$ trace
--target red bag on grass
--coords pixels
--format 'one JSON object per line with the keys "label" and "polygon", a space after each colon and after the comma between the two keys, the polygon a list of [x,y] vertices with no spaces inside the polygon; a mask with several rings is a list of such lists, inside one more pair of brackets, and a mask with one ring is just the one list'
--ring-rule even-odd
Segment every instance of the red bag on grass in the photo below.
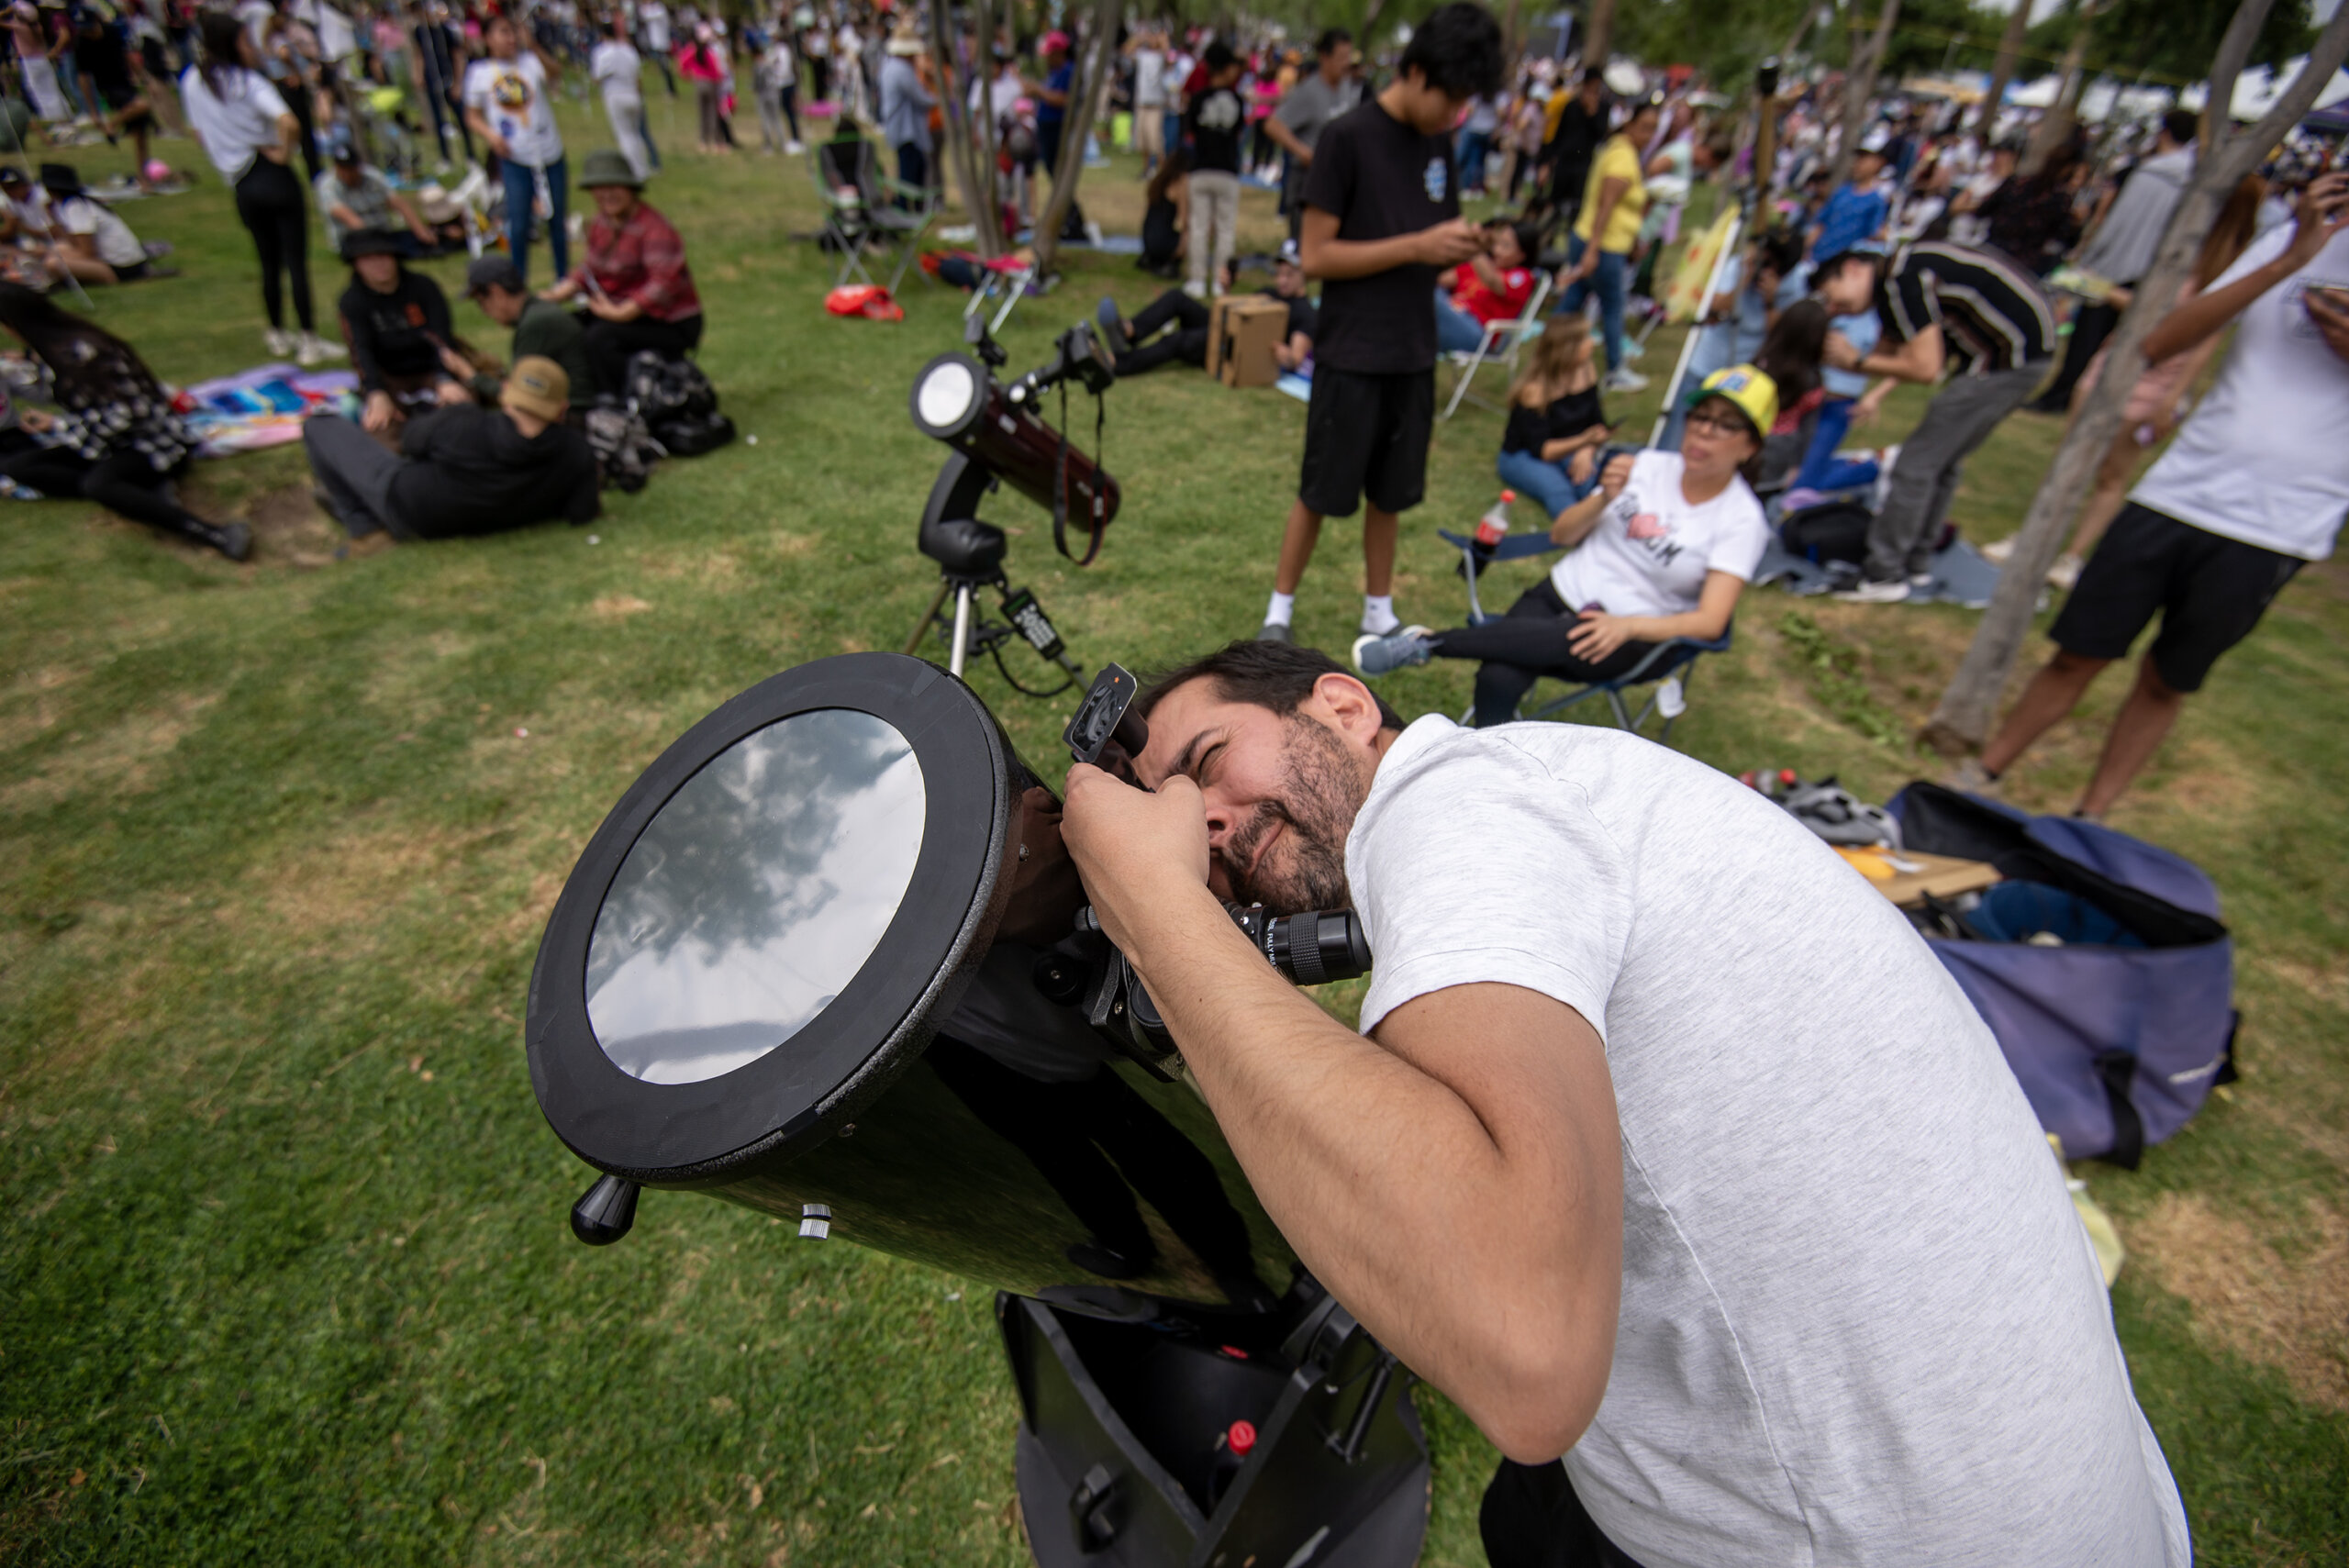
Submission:
{"label": "red bag on grass", "polygon": [[891,296],[887,289],[876,284],[841,285],[829,292],[826,300],[826,308],[831,314],[846,317],[860,317],[875,320],[898,321],[904,318],[903,309]]}

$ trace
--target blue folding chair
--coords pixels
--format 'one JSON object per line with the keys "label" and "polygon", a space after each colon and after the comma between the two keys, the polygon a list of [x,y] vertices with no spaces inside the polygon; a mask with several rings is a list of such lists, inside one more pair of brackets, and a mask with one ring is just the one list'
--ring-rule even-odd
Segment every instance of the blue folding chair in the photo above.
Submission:
{"label": "blue folding chair", "polygon": [[[1698,659],[1705,653],[1728,651],[1733,634],[1733,622],[1718,639],[1672,639],[1655,645],[1632,669],[1611,680],[1590,683],[1521,715],[1524,719],[1540,719],[1557,714],[1594,695],[1604,695],[1620,728],[1637,734],[1660,707],[1665,683],[1677,675],[1684,697]],[[1468,595],[1470,625],[1482,625],[1490,617],[1482,610],[1477,585],[1479,568],[1474,537],[1439,529],[1439,536],[1462,553]],[[1538,557],[1556,550],[1545,531],[1509,535],[1497,542],[1484,565]],[[1625,700],[1625,692],[1639,685],[1655,685],[1635,717]],[[1666,714],[1656,740],[1666,745],[1679,712]]]}

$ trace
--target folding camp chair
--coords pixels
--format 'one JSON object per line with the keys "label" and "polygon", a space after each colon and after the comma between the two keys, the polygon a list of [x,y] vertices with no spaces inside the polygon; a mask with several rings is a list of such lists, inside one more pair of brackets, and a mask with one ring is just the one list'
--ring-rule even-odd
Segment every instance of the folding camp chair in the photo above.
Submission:
{"label": "folding camp chair", "polygon": [[1542,308],[1551,292],[1552,275],[1545,270],[1537,270],[1535,288],[1520,317],[1487,323],[1478,348],[1474,353],[1455,352],[1447,356],[1457,371],[1457,379],[1442,417],[1449,419],[1465,397],[1476,370],[1488,363],[1501,364],[1513,374],[1523,342],[1542,331]]}
{"label": "folding camp chair", "polygon": [[811,146],[811,171],[825,214],[825,238],[839,248],[843,261],[833,286],[840,287],[853,279],[870,284],[877,282],[863,265],[866,251],[896,252],[887,287],[894,296],[917,253],[919,240],[938,212],[938,193],[907,184],[882,173],[874,142],[851,133]]}
{"label": "folding camp chair", "polygon": [[990,298],[1000,296],[1000,303],[987,327],[991,335],[1000,332],[1020,299],[1027,294],[1039,274],[1035,261],[1022,261],[1008,254],[983,261],[981,282],[972,292],[963,314],[966,321],[982,313]]}
{"label": "folding camp chair", "polygon": [[[1729,651],[1734,626],[1711,641],[1677,637],[1657,644],[1631,670],[1618,677],[1586,684],[1520,715],[1528,720],[1553,716],[1596,695],[1604,696],[1620,728],[1638,735],[1651,717],[1660,713],[1664,720],[1656,739],[1668,745],[1671,730],[1684,708],[1686,689],[1700,655]],[[1490,617],[1482,610],[1477,589],[1478,562],[1473,536],[1439,529],[1439,536],[1462,553],[1468,594],[1470,624],[1481,624]],[[1545,532],[1509,535],[1498,542],[1485,565],[1536,557],[1556,550]],[[1626,692],[1640,685],[1655,686],[1634,717],[1625,699]],[[1664,705],[1668,684],[1676,680],[1679,690],[1668,712]]]}

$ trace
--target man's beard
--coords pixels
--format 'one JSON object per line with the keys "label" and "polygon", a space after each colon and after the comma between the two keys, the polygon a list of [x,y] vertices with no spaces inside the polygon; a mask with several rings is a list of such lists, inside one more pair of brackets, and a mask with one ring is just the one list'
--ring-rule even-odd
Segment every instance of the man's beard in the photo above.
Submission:
{"label": "man's beard", "polygon": [[[1343,854],[1353,821],[1369,790],[1359,761],[1336,734],[1319,722],[1299,716],[1288,718],[1282,755],[1284,776],[1276,797],[1258,805],[1254,816],[1228,838],[1219,852],[1236,899],[1263,904],[1277,914],[1352,907]],[[1250,870],[1259,846],[1276,825],[1286,829],[1262,862]]]}

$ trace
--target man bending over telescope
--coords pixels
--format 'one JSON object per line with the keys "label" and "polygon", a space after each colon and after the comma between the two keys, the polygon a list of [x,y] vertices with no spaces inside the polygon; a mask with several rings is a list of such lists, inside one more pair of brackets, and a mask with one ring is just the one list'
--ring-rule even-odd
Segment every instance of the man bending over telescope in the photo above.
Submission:
{"label": "man bending over telescope", "polygon": [[[1481,1525],[1495,1568],[1529,1564],[2185,1564],[2190,1553],[2179,1496],[2133,1395],[2095,1258],[2024,1096],[1976,1010],[1897,909],[1786,813],[1722,773],[1628,734],[1580,725],[1519,723],[1470,731],[1431,716],[1406,728],[1363,684],[1312,650],[1240,642],[1169,674],[1136,699],[1151,733],[1135,772],[1151,794],[1084,765],[1069,774],[1064,831],[1102,926],[1138,969],[1259,1195],[1305,1263],[1387,1348],[1462,1407],[1507,1457],[1486,1496]],[[1217,899],[1358,911],[1376,958],[1357,1037],[1264,963]]]}

